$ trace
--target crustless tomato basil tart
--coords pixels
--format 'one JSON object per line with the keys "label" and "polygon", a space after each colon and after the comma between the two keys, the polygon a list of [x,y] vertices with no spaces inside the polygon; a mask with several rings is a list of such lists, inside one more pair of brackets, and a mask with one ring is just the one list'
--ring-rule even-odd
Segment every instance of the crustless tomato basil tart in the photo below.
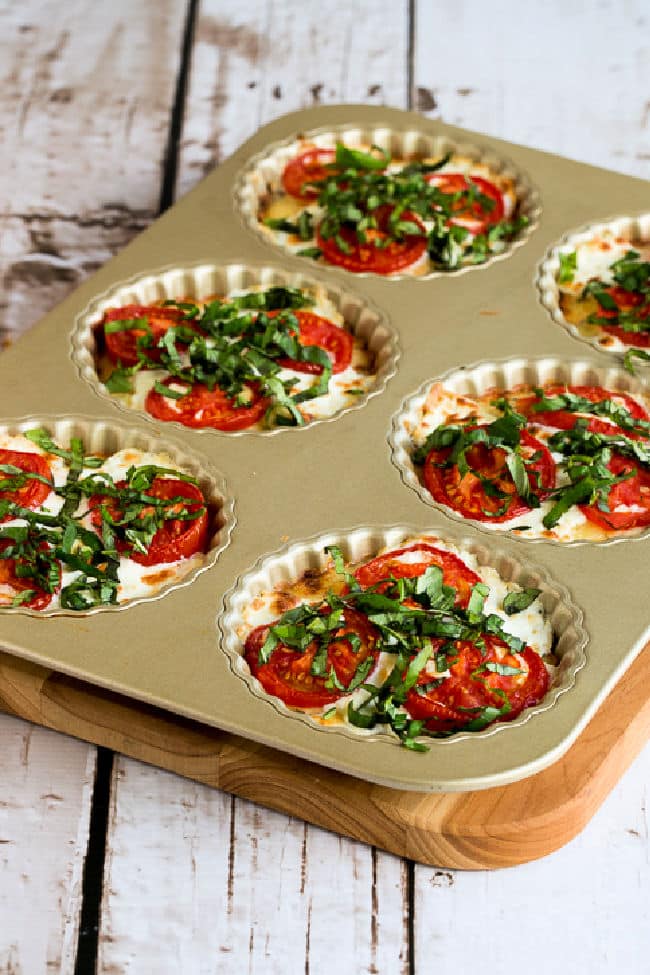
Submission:
{"label": "crustless tomato basil tart", "polygon": [[436,502],[460,516],[497,530],[510,530],[525,538],[544,538],[567,542],[579,540],[601,540],[637,533],[650,526],[650,403],[646,396],[593,385],[549,382],[539,385],[522,384],[508,389],[494,388],[477,395],[462,395],[437,382],[430,388],[416,416],[403,420],[411,440],[411,459],[428,494]]}
{"label": "crustless tomato basil tart", "polygon": [[248,601],[238,630],[249,671],[266,694],[325,727],[345,725],[362,730],[384,730],[412,750],[426,750],[426,737],[447,737],[462,731],[479,731],[495,722],[508,722],[544,699],[555,674],[552,625],[543,610],[539,590],[504,581],[495,569],[478,563],[476,557],[432,536],[411,537],[356,564],[346,564],[338,546],[329,547],[330,565],[322,572],[307,571],[298,581],[281,585]]}
{"label": "crustless tomato basil tart", "polygon": [[226,297],[163,301],[150,304],[130,304],[107,307],[95,328],[98,373],[107,392],[129,408],[143,410],[158,421],[179,423],[194,429],[214,429],[222,431],[265,430],[280,426],[302,426],[315,419],[328,417],[353,404],[373,386],[377,375],[372,355],[361,339],[355,336],[324,292],[313,293],[296,288],[275,287],[233,292]]}
{"label": "crustless tomato basil tart", "polygon": [[627,239],[611,230],[605,229],[592,237],[576,242],[574,249],[560,251],[557,284],[559,291],[559,306],[566,321],[575,327],[582,337],[596,339],[599,346],[608,351],[623,354],[626,367],[633,372],[635,359],[650,360],[650,243]]}
{"label": "crustless tomato basil tart", "polygon": [[0,607],[81,611],[112,606],[151,596],[197,569],[205,561],[213,528],[209,504],[194,478],[172,466],[168,455],[127,447],[108,456],[88,455],[80,438],[72,438],[68,448],[56,443],[44,428],[35,428],[18,435],[0,436]]}
{"label": "crustless tomato basil tart", "polygon": [[280,183],[261,198],[258,213],[259,229],[272,241],[292,253],[356,273],[426,275],[434,271],[452,271],[460,267],[484,263],[491,255],[502,252],[529,222],[527,216],[521,212],[514,178],[472,158],[450,152],[431,157],[399,158],[376,146],[352,146],[339,141],[328,147],[305,141],[296,144],[295,153],[283,166]]}

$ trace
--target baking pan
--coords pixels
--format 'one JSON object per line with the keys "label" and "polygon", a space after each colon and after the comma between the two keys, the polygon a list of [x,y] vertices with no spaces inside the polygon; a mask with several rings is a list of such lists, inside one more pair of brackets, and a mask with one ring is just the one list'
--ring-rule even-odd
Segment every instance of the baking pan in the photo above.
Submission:
{"label": "baking pan", "polygon": [[[587,639],[584,663],[571,687],[529,719],[488,734],[431,742],[428,753],[410,753],[393,740],[372,740],[334,733],[291,718],[255,693],[235,670],[223,645],[224,599],[257,563],[286,547],[330,532],[341,538],[363,526],[376,533],[395,525],[458,540],[458,524],[407,487],[393,463],[388,440],[392,419],[423,383],[469,364],[512,357],[570,359],[590,355],[596,368],[606,368],[612,357],[587,347],[553,322],[536,291],[539,262],[572,228],[609,219],[612,214],[633,217],[647,205],[647,183],[463,131],[396,110],[352,105],[312,109],[287,116],[262,129],[221,167],[49,315],[0,359],[0,414],[6,423],[23,416],[76,414],[84,423],[122,421],[149,437],[176,444],[190,456],[203,456],[222,475],[237,516],[230,542],[192,583],[116,613],[38,618],[24,613],[1,614],[1,643],[10,652],[50,668],[365,779],[395,788],[425,791],[463,791],[503,785],[543,769],[567,750],[648,638],[647,538],[627,539],[617,544],[560,546],[507,537],[487,538],[467,522],[461,536],[501,564],[507,559],[544,579],[574,610]],[[128,415],[102,393],[83,354],[80,321],[101,297],[132,282],[199,265],[241,267],[245,276],[272,265],[278,274],[303,275],[367,309],[392,351],[382,361],[380,382],[366,400],[329,421],[267,435],[238,436],[163,425],[135,411]],[[240,188],[255,159],[305,132],[350,128],[386,130],[394,138],[445,139],[506,161],[535,192],[532,227],[520,244],[484,266],[425,278],[358,276],[283,252],[253,229],[241,205]]]}

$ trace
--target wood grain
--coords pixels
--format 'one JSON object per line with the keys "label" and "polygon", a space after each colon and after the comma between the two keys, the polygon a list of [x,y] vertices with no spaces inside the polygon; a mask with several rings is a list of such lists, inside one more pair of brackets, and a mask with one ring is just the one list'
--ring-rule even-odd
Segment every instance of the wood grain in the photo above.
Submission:
{"label": "wood grain", "polygon": [[425,794],[387,789],[328,770],[228,734],[217,732],[43,669],[5,654],[0,657],[0,704],[6,710],[221,789],[414,860],[438,866],[471,869],[509,866],[547,855],[570,840],[584,827],[645,743],[650,732],[650,699],[646,693],[650,674],[650,652],[640,656],[568,753],[545,771],[508,786],[473,793]]}
{"label": "wood grain", "polygon": [[114,0],[109,5],[82,0],[66,5],[49,0],[26,4],[13,0],[0,9],[0,121],[4,146],[3,179],[7,190],[0,218],[0,269],[4,294],[0,308],[4,340],[16,337],[123,246],[157,214],[160,180],[181,49],[185,4],[169,0],[143,5],[135,18],[130,0]]}
{"label": "wood grain", "polygon": [[597,4],[568,4],[560,0],[550,0],[544,4],[517,4],[509,0],[496,0],[487,10],[473,0],[444,4],[416,0],[416,35],[414,73],[414,107],[432,117],[512,141],[645,178],[650,177],[650,13],[644,0],[631,0],[623,6],[615,0],[602,0]]}
{"label": "wood grain", "polygon": [[0,972],[19,975],[50,972],[72,973],[74,969],[81,899],[81,882],[84,854],[88,837],[92,787],[95,768],[95,750],[70,738],[62,738],[30,724],[0,714],[0,780],[2,784],[0,801]]}

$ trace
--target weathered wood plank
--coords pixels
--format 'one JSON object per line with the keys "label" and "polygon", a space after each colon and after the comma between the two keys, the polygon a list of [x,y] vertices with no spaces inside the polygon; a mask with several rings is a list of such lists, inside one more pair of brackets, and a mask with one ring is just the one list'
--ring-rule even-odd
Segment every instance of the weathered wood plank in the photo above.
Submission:
{"label": "weathered wood plank", "polygon": [[336,970],[343,975],[386,972],[406,973],[405,869],[400,860],[202,786],[182,780],[128,760],[117,759],[101,925],[99,970],[117,974],[130,971],[129,960],[146,956],[150,969],[160,975],[189,971],[238,975],[245,969],[250,975],[324,970],[336,947]]}
{"label": "weathered wood plank", "polygon": [[486,966],[492,975],[511,975],[514,959],[523,959],[528,975],[546,975],[551,972],[603,972],[610,969],[630,975],[647,973],[650,948],[650,823],[647,799],[647,784],[650,779],[650,746],[646,748],[631,770],[608,798],[584,831],[561,851],[545,859],[495,874],[475,874],[416,867],[415,890],[415,971],[472,971]]}
{"label": "weathered wood plank", "polygon": [[461,0],[452,4],[433,4],[424,0],[416,0],[417,24],[414,73],[415,107],[431,116],[481,132],[646,178],[650,175],[650,62],[648,42],[650,19],[645,0],[631,0],[623,6],[615,0],[606,0],[595,5],[573,4],[552,0],[542,5],[499,2],[486,6],[478,0]]}
{"label": "weathered wood plank", "polygon": [[33,0],[29,5],[13,0],[0,9],[0,64],[4,65],[0,87],[0,136],[4,144],[3,177],[6,194],[0,221],[0,267],[4,296],[0,304],[0,321],[5,337],[15,337],[121,247],[156,214],[160,189],[160,179],[178,68],[186,4],[168,0],[140,6],[137,18],[129,0],[117,0],[107,5],[85,0],[62,6],[54,0]]}
{"label": "weathered wood plank", "polygon": [[0,971],[9,975],[55,972],[59,975],[72,975],[75,963],[81,895],[83,863],[88,835],[92,787],[95,768],[95,749],[75,740],[57,735],[2,713],[0,717],[0,780],[2,784],[0,803]]}
{"label": "weathered wood plank", "polygon": [[324,0],[320,3],[306,4],[304,0],[286,0],[281,5],[268,0],[250,0],[245,5],[237,0],[202,0],[196,29],[188,100],[181,144],[178,186],[179,195],[187,191],[217,163],[230,154],[261,125],[284,113],[314,104],[342,102],[361,102],[406,107],[407,90],[408,0],[394,0],[388,5],[366,0],[351,4],[343,0]]}

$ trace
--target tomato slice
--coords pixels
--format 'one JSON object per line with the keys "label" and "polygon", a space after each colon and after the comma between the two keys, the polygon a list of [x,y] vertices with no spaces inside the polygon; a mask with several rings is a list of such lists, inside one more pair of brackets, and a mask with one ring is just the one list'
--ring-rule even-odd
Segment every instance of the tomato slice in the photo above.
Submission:
{"label": "tomato slice", "polygon": [[[202,506],[205,510],[193,520],[168,518],[154,536],[146,554],[134,551],[130,542],[119,537],[121,529],[117,529],[116,547],[134,561],[146,566],[174,562],[207,550],[209,519],[204,496],[197,486],[175,478],[155,477],[146,494],[151,497],[168,501],[180,497],[188,501],[177,502],[167,507],[168,513],[184,508],[191,512],[198,512]],[[95,495],[89,501],[92,526],[101,535],[102,517],[100,506],[104,505],[115,519],[121,518],[122,513],[116,499],[109,496]],[[143,507],[142,518],[154,510]],[[117,488],[125,488],[126,481],[117,483]]]}
{"label": "tomato slice", "polygon": [[[595,403],[610,399],[624,406],[634,419],[650,420],[650,416],[642,405],[631,396],[623,392],[609,390],[599,386],[570,386],[559,384],[549,384],[544,387],[544,392],[549,397],[566,393],[570,393]],[[532,409],[533,404],[539,400],[534,396],[522,411],[526,414],[530,421],[558,429],[573,429],[579,416],[570,410],[544,411],[537,412]],[[612,421],[605,418],[589,418],[588,427],[589,432],[609,433],[620,428]]]}
{"label": "tomato slice", "polygon": [[204,384],[196,383],[191,385],[171,377],[163,381],[163,385],[187,388],[187,393],[179,399],[170,399],[152,388],[148,393],[145,402],[145,409],[155,418],[166,422],[175,421],[192,428],[202,428],[209,427],[226,431],[245,429],[262,419],[270,404],[270,400],[261,396],[258,389],[252,384],[246,384],[251,394],[251,398],[247,405],[239,406],[218,387],[210,391]]}
{"label": "tomato slice", "polygon": [[284,190],[290,195],[305,201],[310,201],[319,195],[318,187],[304,185],[308,183],[325,180],[335,175],[335,171],[328,167],[335,162],[336,154],[334,150],[314,148],[306,151],[295,157],[287,163],[282,175],[282,182]]}
{"label": "tomato slice", "polygon": [[479,576],[466,566],[462,560],[451,553],[424,543],[419,543],[391,551],[375,558],[357,568],[354,574],[359,584],[364,588],[375,586],[382,592],[388,587],[390,578],[413,578],[422,575],[430,565],[436,565],[442,569],[443,583],[457,591],[456,604],[462,607],[467,607],[473,586],[480,581]]}
{"label": "tomato slice", "polygon": [[[259,664],[259,653],[266,639],[270,625],[256,627],[249,635],[245,644],[245,658],[252,672],[267,693],[279,698],[290,707],[303,709],[323,707],[336,701],[347,692],[334,688],[330,689],[325,686],[327,677],[311,675],[311,666],[318,649],[317,641],[313,641],[302,654],[281,644],[273,652],[266,664]],[[337,631],[336,638],[328,646],[326,668],[327,674],[332,667],[340,683],[346,687],[350,684],[359,665],[371,655],[376,661],[378,653],[376,647],[378,632],[365,616],[347,607],[344,611],[344,625]],[[355,654],[345,634],[357,634],[362,644]]]}
{"label": "tomato slice", "polygon": [[[0,491],[0,498],[17,504],[25,508],[34,509],[38,508],[47,497],[51,490],[50,486],[32,478],[28,478],[22,487],[14,489],[8,487]],[[43,456],[35,453],[18,451],[7,449],[0,449],[0,464],[16,467],[30,474],[36,474],[51,481],[52,475],[50,466]],[[12,479],[12,475],[0,472],[0,481]],[[10,519],[12,515],[7,515],[2,521]]]}
{"label": "tomato slice", "polygon": [[[440,732],[460,730],[479,714],[463,709],[503,708],[504,694],[510,705],[509,712],[498,720],[507,721],[514,719],[524,709],[541,701],[549,688],[549,676],[542,659],[531,647],[525,647],[520,653],[514,654],[503,640],[493,635],[483,634],[481,638],[484,644],[483,651],[470,641],[454,641],[453,648],[446,651],[450,674],[436,687],[437,678],[425,669],[419,676],[416,686],[408,693],[405,703],[406,709],[413,718],[424,720],[428,730]],[[490,672],[486,667],[488,663],[515,668],[522,672],[512,675],[502,675]],[[444,646],[444,640],[434,640],[434,654]],[[417,688],[427,684],[434,685],[419,693]]]}
{"label": "tomato slice", "polygon": [[156,362],[160,361],[162,350],[156,347],[159,339],[170,327],[178,325],[183,321],[184,313],[180,308],[153,305],[147,306],[133,304],[117,308],[111,308],[106,311],[102,321],[107,354],[112,361],[127,366],[135,365],[138,361],[137,340],[147,334],[146,328],[137,328],[115,332],[106,331],[106,326],[109,322],[139,318],[146,318],[152,337],[152,345],[146,349],[147,357]]}
{"label": "tomato slice", "polygon": [[[607,530],[617,529],[624,530],[650,525],[650,473],[633,459],[614,453],[606,467],[616,476],[632,471],[634,476],[613,486],[609,493],[608,502],[609,512],[602,511],[595,505],[579,505],[580,509],[589,521]],[[628,510],[631,506],[634,510]]]}
{"label": "tomato slice", "polygon": [[[367,243],[360,243],[353,228],[343,227],[340,232],[340,236],[350,251],[346,253],[340,249],[334,237],[326,238],[321,237],[320,229],[317,230],[317,240],[325,261],[356,273],[369,272],[386,275],[395,273],[411,265],[420,259],[426,250],[426,229],[416,215],[406,209],[401,216],[402,220],[411,222],[418,226],[420,233],[406,236],[400,241],[392,240],[387,232],[389,217],[394,208],[389,205],[382,205],[373,212],[377,222],[377,228],[366,231]],[[390,241],[384,246],[375,246],[377,242]]]}
{"label": "tomato slice", "polygon": [[[614,299],[618,307],[616,310],[599,307],[598,312],[598,317],[616,319],[620,312],[629,312],[634,311],[639,318],[644,321],[650,318],[650,303],[645,296],[637,292],[626,290],[620,287],[610,287],[603,290]],[[624,344],[630,346],[644,348],[650,347],[650,331],[640,332],[630,332],[615,323],[611,324],[600,323],[603,330],[619,339]]]}
{"label": "tomato slice", "polygon": [[[332,373],[342,373],[351,364],[354,341],[352,335],[343,328],[323,317],[308,311],[297,310],[292,312],[298,320],[299,326],[298,340],[302,346],[318,346],[327,352],[332,361]],[[323,367],[316,363],[304,362],[292,359],[288,357],[284,357],[278,360],[281,366],[300,372],[314,374],[322,374]],[[279,310],[268,313],[270,318],[280,314]]]}
{"label": "tomato slice", "polygon": [[[504,215],[504,201],[501,192],[493,183],[478,176],[467,176],[461,173],[435,172],[425,176],[427,182],[436,186],[442,193],[451,195],[459,193],[464,194],[452,206],[453,215],[447,223],[465,228],[473,235],[484,233],[489,227],[501,221]],[[492,201],[493,204],[491,208],[477,199],[468,198],[468,194],[472,187],[476,188],[480,194]]]}
{"label": "tomato slice", "polygon": [[[435,449],[430,452],[424,464],[423,477],[425,485],[435,500],[451,508],[466,517],[485,522],[499,523],[513,518],[529,510],[529,506],[517,493],[513,479],[506,465],[506,451],[498,447],[491,448],[484,444],[476,444],[467,451],[466,457],[470,467],[479,474],[469,472],[461,477],[457,466],[445,467],[441,466],[451,454],[451,448]],[[549,450],[542,442],[523,430],[520,437],[524,460],[536,454],[537,458],[527,465],[528,479],[534,491],[549,490],[555,486],[555,463]],[[507,498],[491,497],[486,492],[480,477],[488,478]],[[508,507],[504,513],[496,514],[507,501]]]}
{"label": "tomato slice", "polygon": [[[1,558],[0,563],[0,605],[9,605],[13,599],[17,595],[28,590],[34,590],[34,595],[20,605],[35,610],[45,609],[51,602],[53,594],[46,591],[34,584],[32,580],[28,577],[16,575],[16,566],[25,560],[18,558]],[[12,546],[13,542],[9,539],[0,539],[0,552]],[[44,543],[42,548],[47,548]]]}

